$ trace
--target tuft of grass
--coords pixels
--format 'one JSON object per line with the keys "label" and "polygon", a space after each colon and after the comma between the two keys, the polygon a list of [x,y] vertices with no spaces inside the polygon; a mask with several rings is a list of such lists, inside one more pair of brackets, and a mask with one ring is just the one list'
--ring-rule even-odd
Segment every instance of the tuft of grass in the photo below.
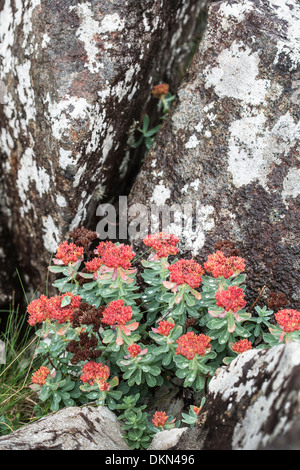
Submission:
{"label": "tuft of grass", "polygon": [[[6,435],[35,420],[47,414],[47,410],[42,409],[35,393],[30,387],[32,373],[40,367],[42,359],[35,354],[39,339],[34,334],[33,328],[27,322],[27,315],[19,313],[19,307],[15,308],[12,305],[9,310],[0,310],[0,314],[2,313],[8,316],[4,331],[0,333],[0,436]],[[25,300],[27,304],[31,301],[27,297],[20,275],[17,272],[23,291]]]}
{"label": "tuft of grass", "polygon": [[2,353],[1,360],[5,364],[0,364],[0,435],[6,435],[26,424],[35,418],[35,408],[37,403],[37,399],[33,392],[29,387],[31,376],[34,371],[38,366],[39,359],[35,357],[35,351],[37,344],[37,337],[31,337],[32,332],[30,327],[25,324],[25,316],[20,316],[18,310],[10,310],[9,312],[7,324],[4,332],[0,333],[1,348],[5,347],[5,354]]}

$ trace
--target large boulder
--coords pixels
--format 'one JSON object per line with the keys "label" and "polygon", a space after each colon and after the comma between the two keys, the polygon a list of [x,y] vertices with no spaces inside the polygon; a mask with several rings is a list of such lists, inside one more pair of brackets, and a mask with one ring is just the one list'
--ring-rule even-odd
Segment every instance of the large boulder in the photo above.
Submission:
{"label": "large boulder", "polygon": [[45,269],[52,253],[68,231],[86,221],[104,195],[109,198],[126,177],[131,162],[126,145],[134,124],[138,121],[151,94],[151,88],[163,79],[173,82],[179,66],[184,65],[190,53],[190,43],[201,10],[207,4],[206,0],[126,0],[92,0],[88,1],[68,0],[0,0],[0,76],[1,92],[0,115],[1,169],[1,208],[3,224],[7,226],[21,265],[31,277],[32,286],[44,288]]}
{"label": "large boulder", "polygon": [[[210,382],[206,402],[194,428],[188,429],[171,449],[175,450],[231,450],[286,449],[300,449],[299,421],[300,417],[300,342],[276,346],[268,350],[250,350],[240,355],[227,367],[220,368]],[[292,447],[287,438],[293,433]]]}
{"label": "large boulder", "polygon": [[[299,298],[299,195],[300,191],[299,146],[300,127],[299,122],[300,4],[295,0],[230,0],[212,3],[209,8],[206,31],[178,93],[178,97],[141,169],[130,194],[128,202],[133,226],[139,209],[146,207],[145,214],[151,213],[152,231],[157,231],[159,205],[166,212],[174,205],[174,221],[166,222],[163,228],[181,236],[183,250],[202,261],[215,250],[215,243],[230,241],[247,261],[248,285],[247,296],[252,302],[264,285],[266,297],[272,292],[285,293],[291,307],[296,306]],[[141,242],[136,234],[136,247]],[[182,213],[184,225],[182,230]]]}
{"label": "large boulder", "polygon": [[121,434],[121,428],[116,416],[106,407],[74,407],[70,407],[49,415],[33,423],[29,424],[9,435],[0,438],[0,450],[106,450],[130,450]]}

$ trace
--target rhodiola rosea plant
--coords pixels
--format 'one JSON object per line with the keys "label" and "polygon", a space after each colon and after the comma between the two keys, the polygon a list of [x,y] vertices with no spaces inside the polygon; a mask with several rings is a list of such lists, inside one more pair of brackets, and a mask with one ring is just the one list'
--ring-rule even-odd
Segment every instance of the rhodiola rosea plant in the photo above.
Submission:
{"label": "rhodiola rosea plant", "polygon": [[[43,365],[33,374],[31,386],[38,394],[41,401],[52,411],[68,406],[88,404],[107,406],[117,414],[126,440],[131,448],[147,448],[156,432],[185,424],[194,425],[204,404],[208,385],[217,368],[230,363],[237,355],[252,348],[268,348],[279,343],[300,340],[300,312],[290,309],[281,310],[276,313],[266,308],[255,307],[254,312],[247,308],[245,297],[246,281],[246,261],[238,256],[226,256],[220,249],[209,255],[202,266],[193,259],[182,259],[178,248],[179,240],[176,236],[163,232],[147,236],[144,240],[145,256],[137,258],[130,245],[108,241],[97,242],[95,233],[79,228],[73,242],[63,242],[58,248],[49,270],[59,276],[54,283],[58,294],[49,298],[43,295],[28,305],[28,320],[40,340],[37,352],[43,359]],[[182,420],[167,415],[166,411],[149,404],[161,386],[188,389],[197,401],[182,412]],[[137,281],[139,275],[143,279],[143,283]]]}

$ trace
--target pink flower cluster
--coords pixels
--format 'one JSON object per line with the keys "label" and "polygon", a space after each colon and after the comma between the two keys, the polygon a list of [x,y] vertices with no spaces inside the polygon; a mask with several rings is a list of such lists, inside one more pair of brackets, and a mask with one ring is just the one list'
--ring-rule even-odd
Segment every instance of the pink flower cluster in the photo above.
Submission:
{"label": "pink flower cluster", "polygon": [[102,264],[102,262],[100,258],[98,257],[96,257],[92,259],[92,260],[85,263],[85,267],[88,272],[92,273],[97,272],[100,268]]}
{"label": "pink flower cluster", "polygon": [[202,276],[204,273],[202,266],[193,260],[187,260],[181,259],[168,267],[170,274],[170,281],[178,285],[187,284],[194,289],[200,286],[202,280]]}
{"label": "pink flower cluster", "polygon": [[132,345],[128,346],[128,351],[131,357],[133,358],[137,356],[141,353],[141,347],[137,344],[133,343]]}
{"label": "pink flower cluster", "polygon": [[61,264],[68,265],[69,263],[73,263],[79,261],[77,260],[83,257],[84,249],[83,247],[79,247],[73,243],[68,244],[65,240],[62,244],[60,244],[58,248],[53,262],[57,261],[59,262],[55,264]]}
{"label": "pink flower cluster", "polygon": [[216,302],[218,307],[223,307],[226,312],[233,311],[231,312],[235,313],[246,306],[245,295],[242,289],[235,286],[231,286],[226,290],[218,291],[215,295]]}
{"label": "pink flower cluster", "polygon": [[206,263],[204,263],[204,267],[206,271],[212,274],[215,278],[223,276],[226,279],[245,270],[245,259],[236,256],[226,257],[222,251],[218,251],[213,254],[208,256]]}
{"label": "pink flower cluster", "polygon": [[169,336],[171,330],[174,328],[175,324],[167,321],[165,320],[164,320],[160,322],[157,329],[153,329],[155,333],[157,333],[164,336]]}
{"label": "pink flower cluster", "polygon": [[143,241],[145,245],[151,247],[155,252],[155,259],[158,259],[167,257],[170,255],[176,255],[179,251],[176,245],[179,241],[177,237],[172,234],[169,234],[165,232],[161,232],[153,235],[148,235]]}
{"label": "pink flower cluster", "polygon": [[293,309],[286,309],[279,311],[276,315],[275,313],[275,318],[278,324],[282,329],[285,333],[288,333],[300,330],[300,312]]}
{"label": "pink flower cluster", "polygon": [[101,364],[103,363],[98,363],[91,361],[86,363],[83,367],[83,373],[80,379],[84,382],[93,385],[95,382],[99,384],[100,391],[109,391],[109,384],[106,382],[110,375],[110,371],[108,366]]}
{"label": "pink flower cluster", "polygon": [[36,384],[42,386],[46,383],[46,380],[48,376],[50,373],[50,369],[44,366],[42,366],[32,375],[31,379],[31,383]]}
{"label": "pink flower cluster", "polygon": [[[38,323],[41,323],[47,320],[55,321],[60,324],[67,322],[71,322],[74,314],[74,310],[78,308],[81,300],[80,296],[75,296],[71,293],[66,293],[61,296],[55,296],[48,299],[44,294],[38,299],[33,301],[28,305],[27,310],[29,315],[28,322],[32,327]],[[70,303],[62,308],[61,306],[62,302],[65,297],[70,297]]]}
{"label": "pink flower cluster", "polygon": [[188,359],[188,360],[192,360],[197,353],[200,356],[204,356],[209,350],[211,346],[210,344],[211,338],[203,334],[202,333],[198,335],[191,331],[183,335],[176,341],[178,346],[176,350],[176,355],[182,355]]}
{"label": "pink flower cluster", "polygon": [[231,348],[231,349],[239,354],[240,354],[251,349],[252,349],[252,345],[250,341],[247,339],[241,339],[233,344]]}
{"label": "pink flower cluster", "polygon": [[109,241],[106,242],[101,242],[96,249],[96,253],[99,257],[102,264],[110,268],[116,268],[120,267],[126,270],[131,268],[131,262],[135,255],[132,249],[129,245],[121,244],[117,245]]}
{"label": "pink flower cluster", "polygon": [[132,315],[132,308],[129,306],[124,306],[124,300],[115,300],[110,302],[103,312],[102,323],[112,326],[115,325],[124,325],[131,319]]}
{"label": "pink flower cluster", "polygon": [[153,416],[152,422],[155,427],[158,428],[160,427],[163,428],[168,420],[169,417],[168,416],[165,412],[161,411],[156,411],[154,415]]}

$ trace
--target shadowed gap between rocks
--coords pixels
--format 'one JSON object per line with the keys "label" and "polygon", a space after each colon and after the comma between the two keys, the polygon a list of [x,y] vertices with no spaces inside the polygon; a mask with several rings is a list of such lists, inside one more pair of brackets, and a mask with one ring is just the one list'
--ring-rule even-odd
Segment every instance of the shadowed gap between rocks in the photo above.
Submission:
{"label": "shadowed gap between rocks", "polygon": [[[4,291],[6,295],[0,296],[0,305],[1,309],[0,320],[0,331],[5,331],[7,320],[11,311],[20,312],[22,315],[26,310],[26,299],[24,293],[26,291],[29,302],[34,293],[39,292],[40,286],[32,285],[30,276],[34,275],[29,266],[25,271],[18,262],[17,252],[18,248],[13,243],[11,234],[5,223],[5,218],[0,212],[0,235],[1,247],[3,252],[10,262],[1,268],[0,277],[1,284],[5,286]],[[109,203],[115,205],[118,218],[118,202],[119,196],[128,196],[144,160],[146,148],[144,145],[135,150],[127,147],[130,151],[130,156],[127,174],[122,184],[117,183],[105,196],[101,204]],[[206,26],[208,5],[200,12],[190,45],[190,53],[184,66],[178,67],[174,72],[170,89],[171,93],[175,95],[182,81],[202,38]],[[140,126],[146,113],[150,116],[150,128],[160,123],[160,117],[157,107],[158,101],[154,99],[150,99],[143,109],[140,110],[140,120],[139,124]],[[99,219],[96,215],[97,203],[91,200],[86,222],[82,225],[91,230],[95,230]],[[166,76],[162,76],[160,82],[170,82]],[[0,11],[4,3],[0,1]],[[136,131],[134,136],[138,138]],[[33,253],[32,256],[39,256]],[[49,264],[51,257],[49,254]],[[50,278],[48,281],[50,287]]]}

